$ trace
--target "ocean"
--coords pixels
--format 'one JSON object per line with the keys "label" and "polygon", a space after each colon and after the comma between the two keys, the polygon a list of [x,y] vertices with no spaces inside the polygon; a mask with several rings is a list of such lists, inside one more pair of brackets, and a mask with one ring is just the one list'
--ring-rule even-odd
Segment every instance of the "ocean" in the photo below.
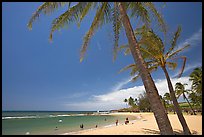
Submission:
{"label": "ocean", "polygon": [[[126,117],[124,116],[99,115],[92,115],[97,113],[95,112],[97,111],[2,111],[2,135],[24,135],[28,134],[33,135],[54,135],[66,133],[95,128],[97,127],[98,128],[102,127],[115,126],[115,122],[117,118],[118,119],[120,124],[124,122]],[[129,120],[135,120],[136,118],[132,116],[128,116]],[[79,128],[82,123],[84,125],[83,129]]]}

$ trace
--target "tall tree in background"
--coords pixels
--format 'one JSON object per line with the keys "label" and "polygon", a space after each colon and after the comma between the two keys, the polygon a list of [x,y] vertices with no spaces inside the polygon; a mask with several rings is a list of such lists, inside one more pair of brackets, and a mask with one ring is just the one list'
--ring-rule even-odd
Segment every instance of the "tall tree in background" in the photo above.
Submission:
{"label": "tall tree in background", "polygon": [[[68,9],[53,21],[50,34],[50,38],[52,41],[53,33],[57,30],[63,28],[67,24],[74,22],[80,23],[89,12],[91,9],[95,8],[96,12],[95,16],[90,28],[86,34],[84,38],[83,44],[81,49],[80,60],[81,62],[83,59],[86,51],[91,38],[96,30],[103,25],[107,23],[112,22],[115,36],[114,52],[114,56],[116,56],[118,45],[119,34],[122,27],[122,24],[125,29],[126,34],[128,41],[130,50],[132,54],[133,58],[139,69],[138,69],[140,74],[153,112],[161,134],[173,134],[173,130],[164,108],[159,97],[158,91],[153,81],[149,72],[142,56],[141,55],[140,49],[134,34],[132,26],[130,22],[129,17],[140,17],[140,18],[148,27],[150,22],[150,14],[154,15],[158,21],[163,30],[166,32],[164,22],[161,16],[156,9],[153,3],[149,2],[122,2],[124,3],[118,2],[111,3],[105,2],[79,2],[73,4],[69,2],[46,2],[41,5],[33,15],[28,24],[28,26],[31,30],[32,26],[32,23],[38,18],[41,13],[48,14],[59,8],[63,6],[68,5]],[[130,13],[130,16],[128,14],[126,13]]]}
{"label": "tall tree in background", "polygon": [[138,101],[138,105],[139,109],[145,112],[150,112],[151,110],[151,106],[146,93],[144,91],[143,93],[139,95]]}
{"label": "tall tree in background", "polygon": [[168,102],[168,104],[171,104],[171,98],[169,93],[165,93],[163,97],[166,102]]}
{"label": "tall tree in background", "polygon": [[173,108],[172,108],[174,112],[175,115],[175,112],[172,101],[171,97],[169,93],[165,93],[163,98],[164,98],[165,101],[168,102],[169,105],[172,105]]}
{"label": "tall tree in background", "polygon": [[135,101],[131,96],[130,98],[129,96],[128,103],[131,107],[134,107],[135,105]]}
{"label": "tall tree in background", "polygon": [[166,110],[166,113],[168,113],[167,110],[166,102],[165,98],[160,95],[160,98]]}

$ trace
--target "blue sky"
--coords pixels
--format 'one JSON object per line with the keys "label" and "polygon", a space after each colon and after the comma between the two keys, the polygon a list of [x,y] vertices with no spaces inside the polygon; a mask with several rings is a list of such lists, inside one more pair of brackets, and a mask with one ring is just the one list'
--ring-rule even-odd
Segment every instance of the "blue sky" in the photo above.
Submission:
{"label": "blue sky", "polygon": [[[68,27],[54,33],[52,44],[48,39],[52,20],[67,9],[63,8],[48,16],[42,15],[33,25],[32,31],[29,31],[26,25],[32,14],[41,3],[32,2],[26,3],[21,2],[17,3],[16,2],[10,3],[4,2],[2,5],[2,109],[5,110],[92,110],[100,110],[115,109],[125,107],[124,98],[128,98],[129,96],[136,97],[145,90],[140,79],[135,83],[129,82],[131,78],[128,71],[118,74],[119,70],[125,66],[133,62],[132,56],[124,56],[123,53],[119,53],[115,63],[112,59],[113,43],[113,36],[111,24],[107,24],[97,31],[91,41],[83,62],[79,62],[80,49],[83,41],[83,35],[87,32],[95,12],[93,11],[86,17],[79,28],[74,24],[69,25]],[[170,37],[176,31],[179,24],[183,28],[178,43],[178,48],[184,44],[188,43],[192,46],[181,54],[187,57],[186,67],[183,76],[179,79],[173,77],[178,74],[179,68],[174,71],[168,70],[174,84],[178,81],[189,84],[186,88],[190,88],[190,84],[187,77],[194,68],[202,65],[202,3],[190,2],[181,3],[167,2],[165,8],[158,7],[168,25]],[[159,70],[151,74],[161,95],[168,91],[163,71]],[[120,36],[120,44],[128,43],[123,30]],[[131,22],[134,28],[137,24],[132,18]],[[161,3],[156,3],[157,7]]]}

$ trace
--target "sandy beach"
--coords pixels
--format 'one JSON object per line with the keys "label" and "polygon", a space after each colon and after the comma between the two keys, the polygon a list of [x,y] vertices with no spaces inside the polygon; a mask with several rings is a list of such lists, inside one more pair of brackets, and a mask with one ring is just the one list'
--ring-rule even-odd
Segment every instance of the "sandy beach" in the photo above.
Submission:
{"label": "sandy beach", "polygon": [[[64,133],[63,135],[73,134],[74,135],[159,135],[159,130],[154,117],[153,113],[112,113],[109,115],[124,115],[128,117],[129,115],[135,116],[139,119],[138,120],[130,121],[130,123],[126,125],[125,126],[124,121],[119,121],[119,125],[117,126],[104,127],[100,127],[93,129],[78,131],[80,132]],[[190,129],[192,134],[197,135],[202,135],[202,115],[184,115],[185,118]],[[168,114],[168,116],[169,118],[173,129],[176,134],[182,134],[182,127],[180,123],[176,114]]]}

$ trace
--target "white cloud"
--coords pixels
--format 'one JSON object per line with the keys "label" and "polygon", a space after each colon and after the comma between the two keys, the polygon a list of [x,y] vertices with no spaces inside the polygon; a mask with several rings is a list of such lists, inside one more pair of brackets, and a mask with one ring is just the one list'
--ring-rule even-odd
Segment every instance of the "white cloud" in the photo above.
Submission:
{"label": "white cloud", "polygon": [[[117,109],[125,107],[127,105],[122,101],[126,98],[129,98],[131,95],[133,98],[138,97],[138,95],[145,91],[143,84],[142,86],[137,86],[130,88],[114,90],[109,92],[109,93],[98,95],[94,95],[86,101],[85,102],[69,103],[66,104],[66,107],[70,109],[77,110],[106,110]],[[166,92],[170,92],[168,90],[168,86],[166,80],[167,79],[159,79],[154,81],[158,90],[159,94],[163,96]],[[191,84],[189,80],[189,77],[182,77],[180,78],[175,78],[171,79],[172,81],[173,87],[176,83],[177,82],[185,83],[189,84],[184,88],[189,89]],[[119,85],[122,85],[120,82]],[[117,87],[121,87],[123,86],[119,86]],[[124,84],[126,84],[125,81]]]}
{"label": "white cloud", "polygon": [[112,90],[115,91],[121,89],[123,86],[131,81],[133,77],[129,77],[120,82],[115,85],[117,86],[114,86]]}

